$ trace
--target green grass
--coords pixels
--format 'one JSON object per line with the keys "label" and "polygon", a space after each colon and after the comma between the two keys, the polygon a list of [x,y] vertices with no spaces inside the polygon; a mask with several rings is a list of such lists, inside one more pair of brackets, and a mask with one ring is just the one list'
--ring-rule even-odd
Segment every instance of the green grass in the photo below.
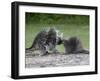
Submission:
{"label": "green grass", "polygon": [[[39,31],[45,28],[51,27],[54,26],[59,30],[61,31],[59,32],[63,32],[64,36],[64,38],[67,38],[72,36],[76,36],[80,38],[84,47],[88,49],[89,49],[89,26],[87,25],[83,25],[69,24],[62,24],[64,25],[60,24],[55,25],[51,24],[52,25],[44,24],[46,25],[38,24],[26,24],[25,33],[25,47],[27,48],[31,46],[34,39],[34,38]],[[59,45],[61,46],[57,46],[57,49],[62,52],[63,50],[64,52],[64,48],[63,45]]]}

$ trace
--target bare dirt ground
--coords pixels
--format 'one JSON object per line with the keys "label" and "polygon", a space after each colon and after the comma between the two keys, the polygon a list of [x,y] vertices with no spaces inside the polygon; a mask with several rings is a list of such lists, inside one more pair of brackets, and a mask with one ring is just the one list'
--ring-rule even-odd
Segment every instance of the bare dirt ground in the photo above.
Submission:
{"label": "bare dirt ground", "polygon": [[33,53],[26,52],[25,61],[25,67],[27,68],[42,67],[50,67],[65,66],[69,66],[84,65],[89,65],[89,54],[60,54],[62,53],[56,54],[50,54],[42,56],[31,54]]}

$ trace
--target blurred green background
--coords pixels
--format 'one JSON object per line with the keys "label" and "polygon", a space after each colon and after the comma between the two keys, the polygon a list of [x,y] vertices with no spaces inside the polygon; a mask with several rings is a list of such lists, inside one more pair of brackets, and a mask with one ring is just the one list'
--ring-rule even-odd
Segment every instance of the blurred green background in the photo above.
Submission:
{"label": "blurred green background", "polygon": [[[59,32],[63,32],[64,36],[64,38],[67,38],[72,36],[76,36],[80,38],[84,47],[88,49],[89,49],[89,16],[87,15],[73,15],[69,14],[71,15],[67,14],[55,14],[39,13],[26,13],[25,16],[25,48],[29,48],[31,46],[34,39],[34,38],[39,31],[43,29],[48,29],[48,27],[55,27],[59,30],[61,31]],[[64,48],[63,45],[59,45],[61,46],[57,46],[57,49],[62,52],[64,52]]]}

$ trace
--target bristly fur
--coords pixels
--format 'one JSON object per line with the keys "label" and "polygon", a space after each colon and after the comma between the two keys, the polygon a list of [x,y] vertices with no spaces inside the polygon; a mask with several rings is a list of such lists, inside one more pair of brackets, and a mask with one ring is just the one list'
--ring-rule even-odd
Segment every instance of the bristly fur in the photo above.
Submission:
{"label": "bristly fur", "polygon": [[43,30],[39,32],[36,36],[33,42],[31,47],[26,49],[27,50],[33,51],[36,50],[40,50],[42,54],[46,53],[46,43],[48,32],[45,30]]}
{"label": "bristly fur", "polygon": [[89,51],[83,48],[83,47],[82,43],[80,39],[76,37],[72,37],[68,39],[64,39],[63,42],[65,50],[65,53],[70,54],[68,53],[73,53],[77,54],[78,53],[82,53],[89,54]]}
{"label": "bristly fur", "polygon": [[[48,53],[49,50],[54,52],[58,51],[56,49],[56,45],[58,44],[58,40],[57,33],[58,33],[56,29],[54,28],[50,28],[50,29],[46,31],[47,30],[43,30],[38,33],[35,38],[33,42],[31,47],[26,49],[27,50],[31,50],[32,51],[37,50],[41,51],[41,54],[44,55],[47,53]],[[60,40],[60,37],[59,38]]]}

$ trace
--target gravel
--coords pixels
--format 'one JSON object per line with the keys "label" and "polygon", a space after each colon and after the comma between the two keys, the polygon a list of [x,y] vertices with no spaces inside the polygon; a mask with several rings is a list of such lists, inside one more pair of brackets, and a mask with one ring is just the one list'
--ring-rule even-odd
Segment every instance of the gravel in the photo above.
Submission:
{"label": "gravel", "polygon": [[56,54],[50,54],[42,56],[37,55],[39,54],[34,54],[27,52],[26,51],[25,63],[25,67],[28,68],[32,68],[36,67],[34,68],[39,67],[51,67],[66,66],[74,66],[85,65],[89,65],[89,54],[64,54],[60,53]]}

